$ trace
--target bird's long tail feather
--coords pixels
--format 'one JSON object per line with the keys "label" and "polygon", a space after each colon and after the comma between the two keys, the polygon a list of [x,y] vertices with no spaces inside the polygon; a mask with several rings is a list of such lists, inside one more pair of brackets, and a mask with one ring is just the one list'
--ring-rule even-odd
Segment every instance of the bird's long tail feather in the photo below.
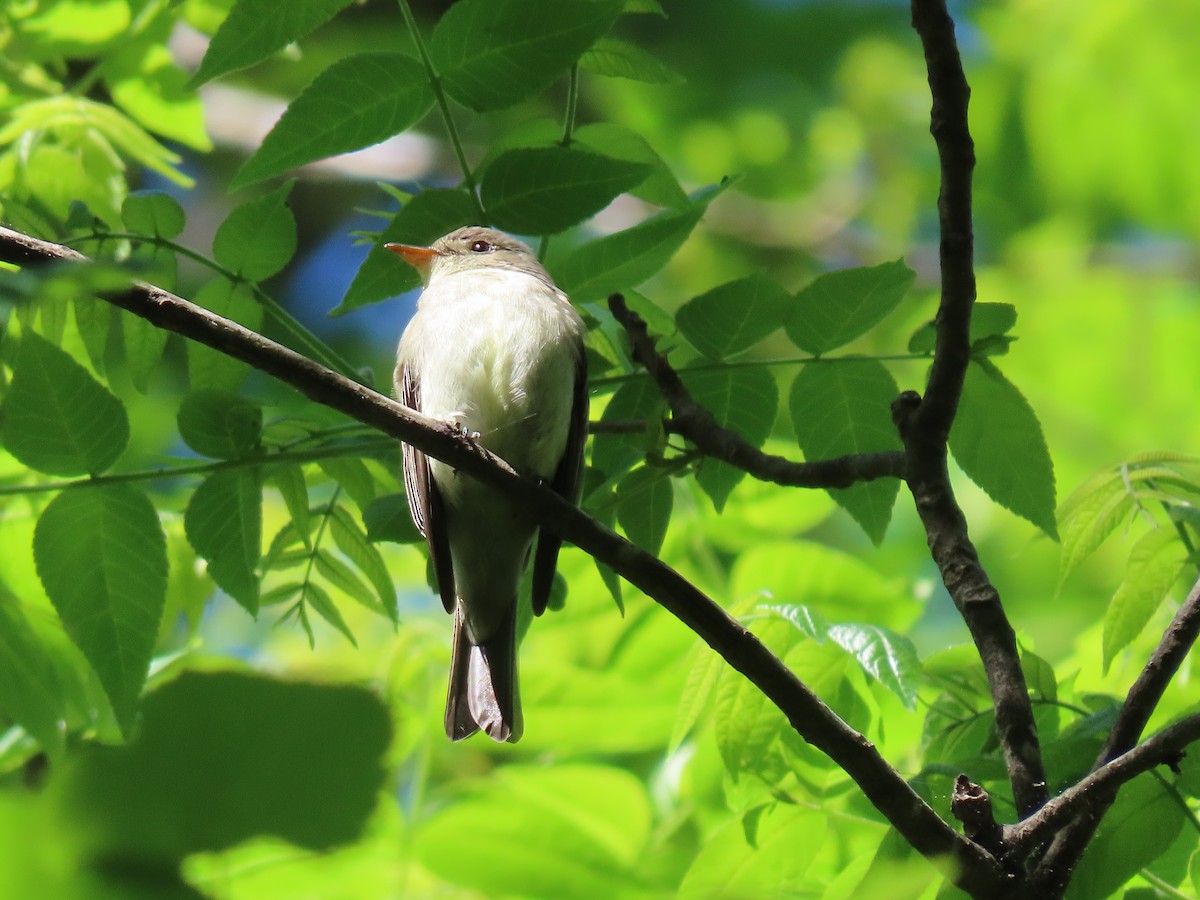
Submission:
{"label": "bird's long tail feather", "polygon": [[445,718],[446,733],[451,740],[461,740],[481,729],[496,742],[516,742],[522,733],[522,720],[517,687],[516,658],[516,612],[514,604],[508,616],[491,638],[478,644],[472,643],[464,621],[461,600],[456,608],[450,677]]}

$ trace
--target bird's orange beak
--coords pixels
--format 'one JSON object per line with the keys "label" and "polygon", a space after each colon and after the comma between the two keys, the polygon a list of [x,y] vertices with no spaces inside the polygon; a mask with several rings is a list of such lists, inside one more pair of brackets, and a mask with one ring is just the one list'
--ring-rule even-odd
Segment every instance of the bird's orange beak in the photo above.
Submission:
{"label": "bird's orange beak", "polygon": [[386,243],[384,247],[400,256],[406,262],[423,275],[427,274],[432,260],[439,255],[439,252],[430,248],[396,243]]}

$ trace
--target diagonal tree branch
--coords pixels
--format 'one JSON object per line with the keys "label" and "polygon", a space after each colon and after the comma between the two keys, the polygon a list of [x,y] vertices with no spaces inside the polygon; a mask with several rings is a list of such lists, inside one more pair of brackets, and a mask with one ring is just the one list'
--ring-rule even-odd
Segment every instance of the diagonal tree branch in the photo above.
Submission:
{"label": "diagonal tree branch", "polygon": [[[1107,740],[1096,761],[1089,779],[1108,768],[1111,762],[1130,755],[1159,701],[1200,634],[1200,580],[1196,581],[1138,678],[1131,687]],[[1109,793],[1092,794],[1089,802],[1074,804],[1075,817],[1061,827],[1031,877],[1045,896],[1059,896],[1065,890],[1074,869],[1116,796],[1115,788]],[[1138,747],[1139,751],[1160,737],[1165,731]],[[1057,804],[1078,785],[1051,801]],[[1055,821],[1061,823],[1064,817],[1058,816]],[[1047,829],[1039,829],[1037,834],[1044,834]]]}
{"label": "diagonal tree branch", "polygon": [[903,478],[905,456],[899,451],[857,454],[821,461],[797,462],[762,452],[733,431],[719,425],[709,410],[696,403],[665,356],[657,351],[644,321],[628,307],[620,294],[609,297],[609,309],[628,334],[634,359],[644,367],[658,386],[671,410],[670,429],[691,441],[704,455],[725,461],[761,480],[792,487],[844,488],[858,482],[886,477]]}
{"label": "diagonal tree branch", "polygon": [[1013,631],[996,590],[981,565],[950,482],[947,464],[947,440],[958,406],[970,356],[969,327],[976,292],[973,262],[972,176],[976,157],[968,125],[969,89],[958,50],[953,23],[942,0],[912,0],[912,21],[923,45],[932,97],[931,129],[939,154],[942,181],[938,202],[940,231],[941,299],[936,321],[937,343],[925,397],[907,391],[893,406],[893,414],[906,448],[908,484],[925,530],[930,551],[949,593],[969,629],[985,667],[995,708],[997,728],[1019,814],[1026,817],[1047,801],[1047,789],[1036,727]]}
{"label": "diagonal tree branch", "polygon": [[[977,897],[1009,897],[1012,879],[989,853],[944,822],[879,753],[873,744],[838,717],[750,632],[679,573],[594,520],[551,490],[520,477],[504,462],[461,435],[453,426],[424,416],[243,327],[158,288],[139,282],[125,289],[102,294],[103,299],[157,325],[243,361],[293,387],[311,399],[414,446],[472,476],[523,505],[533,518],[607,565],[678,618],[756,686],[784,713],[801,738],[824,752],[855,780],[868,798],[911,845],[928,858],[952,860],[954,883]],[[0,227],[0,260],[24,266],[87,261],[73,250]]]}

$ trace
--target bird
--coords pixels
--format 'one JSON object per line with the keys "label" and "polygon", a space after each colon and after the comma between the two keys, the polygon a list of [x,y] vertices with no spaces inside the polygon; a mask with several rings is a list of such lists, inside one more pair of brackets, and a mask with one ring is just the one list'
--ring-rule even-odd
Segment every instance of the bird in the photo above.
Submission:
{"label": "bird", "polygon": [[[588,416],[587,374],[583,320],[526,244],[496,229],[470,225],[448,233],[426,247],[392,243],[384,244],[419,272],[425,286],[398,346],[395,385],[398,398],[407,407],[449,423],[503,460],[518,473],[547,485],[572,503],[579,502]],[[534,615],[542,615],[549,600],[562,539],[537,525],[518,503],[406,443],[402,443],[403,470],[410,515],[427,542],[442,605],[454,616],[451,661],[444,723],[447,736],[456,742],[481,730],[497,742],[517,742],[523,729],[517,677],[516,634],[520,579],[533,553],[531,604]]]}

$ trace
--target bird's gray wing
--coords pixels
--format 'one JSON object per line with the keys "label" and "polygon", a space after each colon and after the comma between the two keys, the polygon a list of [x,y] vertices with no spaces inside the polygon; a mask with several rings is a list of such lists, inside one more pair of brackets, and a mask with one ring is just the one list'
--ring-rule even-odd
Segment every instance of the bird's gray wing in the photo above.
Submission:
{"label": "bird's gray wing", "polygon": [[[448,614],[454,611],[456,599],[456,588],[442,499],[436,483],[432,477],[426,454],[402,441],[402,452],[404,479],[410,513],[416,527],[427,540],[432,565],[443,605]],[[402,364],[399,382],[401,402],[412,409],[420,410],[420,384],[411,367]]]}
{"label": "bird's gray wing", "polygon": [[[588,427],[588,400],[586,355],[581,344],[575,373],[574,396],[566,447],[550,486],[571,503],[578,503],[584,465],[584,451]],[[559,551],[562,541],[561,537],[544,528],[540,532],[534,560],[532,579],[532,607],[534,614],[540,616],[546,609],[550,596]]]}

